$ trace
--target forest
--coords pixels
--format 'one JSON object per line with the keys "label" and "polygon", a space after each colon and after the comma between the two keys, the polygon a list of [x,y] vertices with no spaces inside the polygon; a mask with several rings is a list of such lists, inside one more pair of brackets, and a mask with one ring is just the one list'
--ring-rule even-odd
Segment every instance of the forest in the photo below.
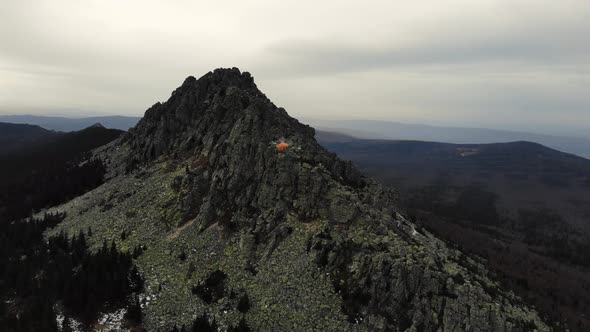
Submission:
{"label": "forest", "polygon": [[125,305],[131,294],[141,291],[143,287],[143,280],[132,261],[132,254],[128,252],[122,253],[118,250],[114,242],[109,245],[104,241],[103,246],[96,252],[90,251],[87,245],[87,238],[92,236],[91,229],[70,238],[64,233],[43,240],[43,232],[63,220],[65,214],[46,214],[42,219],[35,218],[2,225],[2,246],[0,250],[0,275],[3,303],[11,303],[3,308],[0,324],[9,331],[58,331],[56,320],[56,303],[65,317],[73,317],[86,324],[93,323],[101,310],[116,308]]}
{"label": "forest", "polygon": [[[130,326],[140,325],[142,313],[136,295],[143,287],[143,280],[132,259],[142,252],[137,248],[131,252],[121,252],[114,243],[103,242],[102,247],[97,250],[90,249],[87,242],[93,235],[91,229],[72,236],[62,233],[47,238],[44,233],[66,218],[64,213],[46,213],[40,217],[33,217],[34,213],[44,208],[65,202],[98,186],[104,182],[105,168],[101,160],[89,158],[87,154],[89,150],[109,142],[118,137],[122,133],[97,126],[79,132],[64,134],[58,138],[42,144],[32,145],[15,152],[0,154],[0,267],[0,324],[4,331],[68,331],[73,318],[89,327],[95,321],[99,312],[125,306],[128,310],[125,318]],[[58,328],[58,316],[62,317],[62,329]]]}
{"label": "forest", "polygon": [[431,184],[408,192],[402,203],[408,214],[415,223],[460,249],[464,253],[481,257],[489,267],[495,278],[529,303],[533,304],[553,321],[560,322],[568,321],[572,331],[584,331],[588,323],[585,318],[590,305],[590,282],[584,272],[590,267],[590,239],[587,233],[578,230],[564,220],[562,215],[550,209],[541,207],[537,209],[521,208],[513,217],[500,212],[497,207],[498,195],[488,190],[483,185],[455,186],[440,180]]}

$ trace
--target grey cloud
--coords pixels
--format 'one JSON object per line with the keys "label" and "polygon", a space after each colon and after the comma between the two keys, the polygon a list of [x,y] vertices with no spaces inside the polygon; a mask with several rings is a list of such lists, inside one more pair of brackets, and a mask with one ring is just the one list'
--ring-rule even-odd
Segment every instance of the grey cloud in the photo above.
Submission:
{"label": "grey cloud", "polygon": [[158,1],[98,2],[92,10],[82,3],[73,0],[37,1],[4,2],[0,11],[0,112],[35,110],[42,112],[71,109],[93,113],[117,113],[138,115],[156,101],[165,100],[173,89],[188,75],[200,75],[214,68],[234,66],[250,71],[270,98],[296,116],[414,120],[429,123],[506,127],[531,126],[569,126],[590,122],[590,100],[586,91],[590,83],[590,44],[586,40],[590,32],[590,7],[585,0],[490,0],[406,1],[376,0],[370,3],[347,1],[306,2],[293,0],[222,3],[201,3],[186,1],[163,3]]}
{"label": "grey cloud", "polygon": [[536,69],[541,65],[548,66],[582,66],[590,64],[590,43],[587,43],[585,31],[590,32],[590,23],[581,25],[577,22],[571,26],[562,26],[541,26],[534,30],[514,31],[509,35],[486,36],[482,38],[474,38],[468,35],[452,35],[446,34],[431,36],[407,45],[396,45],[394,41],[382,41],[376,44],[335,42],[328,38],[314,40],[288,39],[273,43],[264,51],[271,60],[270,65],[289,69],[293,74],[302,74],[319,75],[332,73],[371,70],[394,66],[440,66],[491,65],[492,71],[499,64],[519,66],[515,70],[525,71],[532,67]]}

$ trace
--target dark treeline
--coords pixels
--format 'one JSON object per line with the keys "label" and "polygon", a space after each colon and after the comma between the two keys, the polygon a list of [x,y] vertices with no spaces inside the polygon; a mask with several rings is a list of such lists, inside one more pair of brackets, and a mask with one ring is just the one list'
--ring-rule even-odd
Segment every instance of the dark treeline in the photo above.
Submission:
{"label": "dark treeline", "polygon": [[[204,314],[197,317],[188,327],[183,325],[180,329],[175,325],[169,332],[214,332],[218,331],[218,326],[215,320],[210,318],[205,314]],[[227,331],[230,332],[250,332],[251,330],[243,317],[236,326],[230,326]]]}
{"label": "dark treeline", "polygon": [[20,124],[6,123],[0,122],[0,155],[10,153],[25,148],[25,147],[57,139],[63,134],[57,132],[45,129],[36,125]]}
{"label": "dark treeline", "polygon": [[578,231],[572,227],[565,221],[561,215],[554,211],[547,209],[529,210],[531,209],[520,209],[518,215],[518,219],[514,226],[524,235],[523,241],[528,244],[538,249],[536,251],[541,254],[547,255],[557,260],[586,267],[590,267],[590,238],[588,235]]}
{"label": "dark treeline", "polygon": [[[129,312],[125,318],[134,325],[141,323],[141,309],[134,294],[143,288],[143,281],[132,261],[132,254],[119,252],[114,243],[106,243],[97,251],[89,250],[87,242],[92,235],[90,231],[69,238],[63,233],[46,238],[45,232],[65,219],[65,214],[45,214],[43,218],[30,217],[35,211],[65,202],[103,183],[105,168],[101,160],[88,158],[87,151],[112,141],[123,132],[94,127],[79,132],[64,134],[52,141],[31,146],[0,157],[0,324],[2,331],[57,331],[56,312],[64,313],[66,325],[74,318],[85,324],[91,324],[101,310],[109,310],[127,305]],[[140,250],[134,250],[135,257],[140,254]],[[69,325],[61,330],[68,331]]]}
{"label": "dark treeline", "polygon": [[43,144],[32,145],[12,153],[0,155],[0,222],[16,220],[26,217],[33,211],[49,206],[55,205],[73,198],[101,184],[104,178],[105,168],[101,161],[90,159],[85,155],[91,150],[107,143],[119,137],[122,132],[98,127],[94,127],[77,132],[65,134],[56,139]]}
{"label": "dark treeline", "polygon": [[499,236],[491,227],[496,227],[512,232],[522,238],[523,242],[534,248],[536,252],[560,261],[564,261],[579,266],[590,267],[590,238],[572,227],[556,212],[545,208],[535,209],[519,209],[517,217],[503,215],[497,211],[498,195],[478,185],[473,185],[465,187],[452,187],[436,183],[430,186],[423,187],[414,191],[405,198],[404,205],[410,214],[415,215],[417,211],[426,211],[444,219],[485,232],[493,236]]}
{"label": "dark treeline", "polygon": [[0,298],[4,306],[0,308],[0,325],[7,331],[57,331],[55,305],[60,304],[65,314],[88,324],[95,320],[99,311],[123,306],[131,294],[142,290],[143,281],[132,261],[132,254],[119,252],[114,243],[109,244],[105,241],[100,249],[94,252],[88,250],[87,239],[89,235],[81,232],[69,239],[64,233],[43,240],[43,231],[64,219],[64,214],[48,214],[42,219],[0,224],[4,234],[10,236],[2,238],[0,258]]}
{"label": "dark treeline", "polygon": [[104,164],[100,160],[94,159],[78,165],[77,161],[69,162],[54,168],[45,168],[36,170],[15,182],[5,182],[0,185],[0,221],[14,220],[25,216],[36,210],[49,206],[53,206],[78,196],[102,184],[105,171]]}
{"label": "dark treeline", "polygon": [[[590,239],[587,234],[575,229],[558,213],[547,208],[527,209],[519,209],[514,216],[504,215],[497,210],[497,196],[482,186],[475,185],[464,187],[454,186],[441,180],[430,185],[417,189],[405,196],[403,203],[411,219],[439,237],[456,245],[465,253],[477,255],[485,259],[493,277],[505,287],[512,290],[522,298],[534,305],[553,322],[567,322],[570,331],[587,331],[588,323],[585,318],[589,314],[587,296],[590,288],[584,271],[590,266]],[[560,272],[559,263],[572,267],[572,271]],[[563,331],[565,325],[555,326],[555,331]]]}

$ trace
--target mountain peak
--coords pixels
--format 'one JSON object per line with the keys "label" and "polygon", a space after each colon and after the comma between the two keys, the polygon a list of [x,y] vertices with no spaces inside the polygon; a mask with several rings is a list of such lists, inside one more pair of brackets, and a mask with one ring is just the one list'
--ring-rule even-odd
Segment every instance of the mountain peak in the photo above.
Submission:
{"label": "mountain peak", "polygon": [[[223,173],[223,189],[217,188],[219,192],[228,191],[230,196],[244,188],[243,178],[273,185],[285,193],[290,191],[290,199],[296,201],[298,195],[305,196],[307,192],[298,192],[303,188],[296,186],[297,177],[309,170],[305,167],[321,167],[330,178],[341,184],[359,187],[366,185],[366,181],[350,162],[343,162],[316,142],[314,129],[289,116],[284,109],[276,106],[258,89],[249,73],[241,73],[237,68],[216,70],[196,79],[189,77],[172,95],[168,101],[152,106],[137,126],[128,132],[123,140],[129,144],[131,151],[127,159],[127,170],[165,156],[182,159],[197,159],[211,173]],[[304,214],[318,215],[314,209],[308,206]],[[276,201],[270,199],[265,204],[276,205]],[[247,201],[256,199],[248,196]]]}
{"label": "mountain peak", "polygon": [[[145,162],[169,153],[190,153],[196,149],[206,154],[212,153],[216,145],[228,144],[228,140],[235,140],[234,145],[240,146],[239,142],[249,142],[255,146],[259,144],[270,149],[280,140],[287,140],[304,153],[323,150],[314,139],[315,131],[311,127],[302,124],[290,117],[284,109],[276,106],[258,89],[251,75],[236,68],[229,69],[217,69],[204,75],[198,79],[192,76],[187,77],[181,86],[175,90],[166,102],[156,104],[146,111],[144,118],[126,136],[124,140],[130,142],[133,150],[134,162]],[[307,150],[302,150],[302,146],[308,146]]]}
{"label": "mountain peak", "polygon": [[96,123],[88,127],[89,128],[100,128],[105,129],[105,127],[99,122]]}
{"label": "mountain peak", "polygon": [[202,93],[207,92],[211,93],[216,92],[221,93],[228,88],[233,87],[246,91],[255,95],[262,95],[249,72],[241,72],[238,68],[235,67],[231,68],[218,68],[211,72],[209,72],[198,79],[191,75],[187,77],[179,88],[174,91],[173,96],[182,93],[193,93],[197,91]]}
{"label": "mountain peak", "polygon": [[[294,326],[323,330],[352,330],[357,323],[362,330],[414,330],[435,331],[451,326],[473,325],[476,329],[506,331],[533,324],[541,331],[547,330],[536,314],[527,308],[511,307],[512,295],[501,292],[480,270],[480,263],[465,258],[428,233],[417,228],[397,211],[396,193],[366,178],[349,162],[342,161],[316,143],[314,129],[289,116],[284,109],[276,106],[257,88],[251,76],[233,68],[215,70],[197,79],[189,76],[165,103],[158,103],[147,110],[144,118],[116,144],[104,150],[103,159],[113,159],[109,167],[119,169],[123,163],[127,172],[108,184],[125,202],[98,193],[94,201],[111,201],[114,207],[100,216],[109,216],[104,229],[126,229],[145,234],[141,240],[161,248],[173,248],[184,245],[195,259],[214,257],[214,265],[200,264],[198,268],[214,277],[228,275],[227,288],[246,289],[256,307],[275,302],[282,308],[279,315],[252,316],[252,327],[263,330],[292,330]],[[159,268],[166,276],[179,265],[165,252],[150,249],[146,255],[157,255],[165,265],[155,266],[153,258],[144,260],[148,275]],[[140,210],[143,218],[121,218],[130,208]],[[150,328],[164,320],[171,326],[174,318],[153,318]],[[192,294],[197,293],[207,277],[202,283],[192,279]],[[162,297],[191,293],[178,290],[175,294],[159,293]],[[88,212],[66,211],[67,215],[78,216]],[[265,292],[274,284],[279,294]],[[172,287],[184,287],[185,282],[173,282]],[[183,307],[195,302],[184,298]],[[293,319],[284,312],[297,312]],[[122,183],[133,183],[133,189]]]}

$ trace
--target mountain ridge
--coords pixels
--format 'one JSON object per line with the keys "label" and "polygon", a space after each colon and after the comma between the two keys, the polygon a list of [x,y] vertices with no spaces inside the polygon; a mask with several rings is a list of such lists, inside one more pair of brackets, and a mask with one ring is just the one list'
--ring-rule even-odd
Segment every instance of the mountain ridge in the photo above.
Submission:
{"label": "mountain ridge", "polygon": [[[80,188],[94,188],[87,183],[99,183],[102,176],[89,171],[93,168],[100,169],[101,167],[91,160],[87,160],[83,155],[94,149],[118,138],[124,132],[117,130],[98,127],[90,127],[80,131],[67,133],[47,131],[39,127],[33,126],[43,133],[42,140],[30,140],[15,149],[0,154],[0,222],[11,222],[27,216],[30,212],[59,202],[59,198],[69,193],[69,198],[86,191]],[[23,134],[22,129],[27,129],[29,125],[11,124],[15,128],[19,129],[17,133]]]}
{"label": "mountain ridge", "polygon": [[[408,140],[425,141],[458,144],[480,144],[501,143],[517,141],[531,141],[562,151],[575,154],[584,157],[590,157],[590,137],[580,135],[571,137],[563,135],[547,134],[483,128],[455,127],[441,126],[370,120],[325,120],[309,118],[303,118],[305,122],[313,125],[319,130],[330,132],[336,132],[362,139]],[[370,132],[365,128],[371,128]]]}
{"label": "mountain ridge", "polygon": [[[67,231],[70,235],[91,226],[95,238],[115,241],[122,248],[148,244],[150,248],[136,260],[148,286],[143,298],[147,329],[156,329],[188,324],[195,315],[207,315],[206,320],[230,328],[242,319],[254,330],[399,330],[434,331],[441,329],[516,331],[550,331],[537,313],[488,278],[482,263],[460,253],[404,218],[395,207],[396,193],[363,176],[351,163],[342,161],[316,143],[314,130],[290,117],[284,109],[277,107],[258,89],[249,73],[233,68],[215,70],[200,78],[188,77],[166,102],[153,104],[138,125],[120,138],[94,153],[106,163],[110,180],[99,188],[52,210],[66,212],[66,220],[50,232]],[[234,293],[249,298],[250,308],[245,314],[235,308]],[[217,291],[210,293],[204,285],[213,285]],[[276,148],[279,143],[288,144],[285,150]]]}
{"label": "mountain ridge", "polygon": [[16,124],[0,122],[0,154],[3,154],[21,149],[31,145],[41,143],[46,140],[50,140],[54,139],[60,135],[60,133],[43,128],[35,125],[23,124]]}
{"label": "mountain ridge", "polygon": [[4,115],[0,114],[0,122],[37,125],[46,129],[64,132],[78,131],[97,123],[101,123],[107,128],[123,130],[127,130],[135,125],[140,118],[128,116],[120,116],[116,115],[112,116],[102,116],[79,118],[62,117],[54,116],[30,115],[26,114],[20,115]]}

